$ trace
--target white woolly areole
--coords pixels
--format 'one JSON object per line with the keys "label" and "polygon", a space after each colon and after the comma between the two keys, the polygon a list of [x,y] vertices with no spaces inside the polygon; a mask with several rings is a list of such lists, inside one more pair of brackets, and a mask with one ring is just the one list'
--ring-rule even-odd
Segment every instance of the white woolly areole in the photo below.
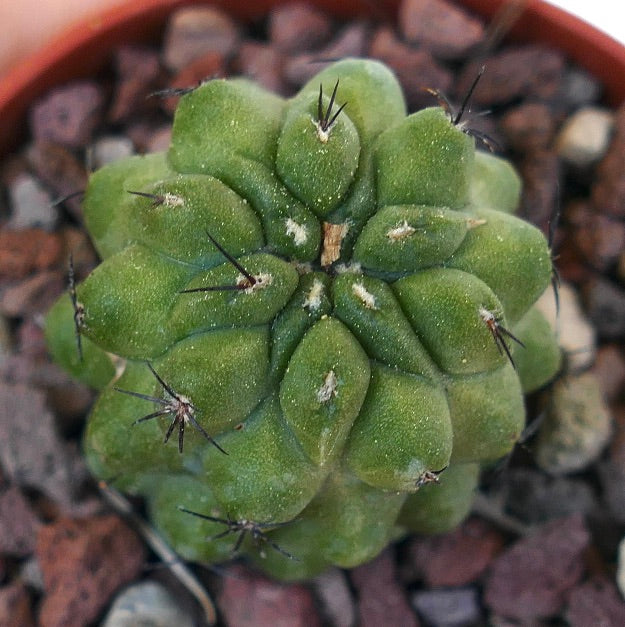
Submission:
{"label": "white woolly areole", "polygon": [[362,265],[358,262],[348,263],[348,264],[343,263],[335,265],[334,269],[337,274],[346,274],[350,273],[357,274],[362,274]]}
{"label": "white woolly areole", "polygon": [[374,295],[367,291],[362,283],[352,283],[352,291],[361,301],[366,308],[371,309],[377,309],[376,302]]}
{"label": "white woolly areole", "polygon": [[317,311],[321,304],[321,298],[323,294],[324,286],[322,282],[318,279],[315,279],[304,301],[303,306],[304,308],[308,308],[312,311]]}
{"label": "white woolly areole", "polygon": [[162,195],[163,200],[162,204],[166,206],[171,208],[180,207],[184,206],[184,199],[181,197],[171,193],[166,193]]}
{"label": "white woolly areole", "polygon": [[385,235],[393,242],[402,240],[412,235],[417,230],[408,224],[406,220],[404,220],[403,223],[389,230]]}
{"label": "white woolly areole", "polygon": [[486,324],[491,323],[495,321],[495,315],[484,307],[485,306],[480,306],[478,311],[481,318]]}
{"label": "white woolly areole", "polygon": [[293,219],[289,217],[286,221],[286,234],[292,237],[296,246],[300,246],[306,243],[308,237],[306,227],[297,223]]}
{"label": "white woolly areole", "polygon": [[317,392],[317,399],[319,403],[325,403],[329,401],[332,397],[337,395],[337,380],[336,375],[332,369],[326,375],[323,384]]}
{"label": "white woolly areole", "polygon": [[[252,293],[265,288],[272,284],[273,280],[273,276],[268,273],[261,273],[257,275],[253,275],[257,282],[241,291],[243,291],[246,293]],[[239,274],[237,281],[237,285],[243,285],[249,283],[248,279],[243,274]]]}

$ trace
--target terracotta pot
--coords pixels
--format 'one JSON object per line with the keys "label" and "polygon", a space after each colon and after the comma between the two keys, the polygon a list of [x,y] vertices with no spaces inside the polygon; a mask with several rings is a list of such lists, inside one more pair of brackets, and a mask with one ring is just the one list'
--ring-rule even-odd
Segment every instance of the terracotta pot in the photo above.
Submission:
{"label": "terracotta pot", "polygon": [[[87,21],[78,23],[19,65],[4,78],[0,86],[0,156],[15,146],[25,134],[25,114],[30,103],[55,85],[77,78],[92,75],[104,66],[116,47],[124,43],[153,41],[157,39],[169,14],[175,9],[185,4],[190,4],[189,0],[129,0],[125,5],[103,12]],[[510,33],[510,38],[517,41],[546,43],[565,52],[567,56],[592,73],[604,83],[608,104],[619,105],[625,98],[625,47],[591,26],[563,11],[540,0],[528,0],[526,9]],[[386,15],[394,19],[400,0],[316,0],[314,3],[335,15],[345,18],[357,15]],[[239,19],[250,20],[260,17],[271,7],[291,0],[215,0],[207,3],[222,6]],[[462,4],[489,19],[508,0],[461,0]]]}

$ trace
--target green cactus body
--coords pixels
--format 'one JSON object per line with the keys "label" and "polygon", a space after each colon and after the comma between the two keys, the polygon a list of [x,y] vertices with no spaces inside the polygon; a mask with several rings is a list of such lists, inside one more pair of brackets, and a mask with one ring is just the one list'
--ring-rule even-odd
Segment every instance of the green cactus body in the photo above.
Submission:
{"label": "green cactus body", "polygon": [[[212,80],[181,99],[174,122],[169,153],[134,158],[107,166],[92,176],[86,196],[85,219],[103,262],[75,290],[76,313],[65,295],[50,312],[46,331],[53,355],[78,378],[102,389],[87,424],[84,444],[88,463],[96,476],[115,480],[119,488],[145,496],[151,517],[166,539],[186,558],[211,562],[229,558],[233,545],[279,579],[307,578],[334,563],[347,568],[372,558],[403,529],[428,532],[448,530],[466,515],[481,465],[508,453],[524,426],[523,390],[536,389],[553,375],[559,363],[557,344],[533,304],[551,281],[551,261],[547,241],[536,228],[511,215],[519,193],[518,177],[503,160],[475,151],[474,140],[437,107],[408,115],[395,76],[379,62],[348,59],[329,66],[287,101],[243,80]],[[83,360],[76,355],[74,319],[83,342]]]}

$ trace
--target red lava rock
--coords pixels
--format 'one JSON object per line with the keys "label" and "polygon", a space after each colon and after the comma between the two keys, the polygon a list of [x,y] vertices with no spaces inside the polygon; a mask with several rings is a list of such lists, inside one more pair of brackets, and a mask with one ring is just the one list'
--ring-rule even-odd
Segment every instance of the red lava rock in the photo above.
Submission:
{"label": "red lava rock", "polygon": [[22,583],[17,582],[0,588],[0,625],[8,627],[12,626],[17,627],[34,627],[35,623],[31,608],[31,603],[28,591]]}
{"label": "red lava rock", "polygon": [[268,37],[270,42],[285,53],[298,53],[322,46],[328,40],[332,33],[332,22],[328,15],[305,2],[292,2],[274,8],[269,14],[268,25]]}
{"label": "red lava rock", "polygon": [[21,230],[0,230],[0,280],[16,280],[21,279],[33,272],[51,268],[60,262],[63,248],[62,241],[58,233],[49,233],[41,229],[32,228]]}
{"label": "red lava rock", "polygon": [[113,101],[109,108],[108,119],[113,123],[122,122],[130,117],[154,106],[154,101],[146,97],[154,88],[161,71],[158,52],[149,48],[129,46],[119,48],[115,56],[115,64],[118,80],[114,95]]}
{"label": "red lava rock", "polygon": [[308,588],[299,584],[282,584],[270,580],[241,566],[233,566],[227,571],[233,576],[224,576],[218,604],[227,624],[238,627],[256,627],[260,626],[285,627],[320,627],[321,623],[312,594]]}
{"label": "red lava rock", "polygon": [[565,613],[566,620],[570,627],[586,627],[590,625],[599,625],[603,627],[622,627],[625,623],[625,603],[620,596],[616,587],[612,582],[604,578],[596,578],[580,585],[571,590],[568,596],[568,603]]}
{"label": "red lava rock", "polygon": [[[194,88],[209,79],[226,76],[227,72],[227,66],[226,57],[221,51],[209,51],[194,59],[181,69],[170,83],[168,88],[185,90]],[[164,97],[161,102],[162,108],[172,116],[179,102],[179,96],[172,96],[170,97]]]}
{"label": "red lava rock", "polygon": [[94,130],[101,123],[104,98],[101,87],[95,82],[73,82],[50,92],[43,100],[36,103],[30,110],[30,121],[32,133],[35,141],[47,140],[67,147],[76,148],[86,147],[90,141]]}
{"label": "red lava rock", "polygon": [[547,226],[554,213],[554,208],[559,206],[560,196],[561,163],[556,153],[550,150],[529,153],[518,165],[523,181],[523,186],[520,210],[521,215],[547,232]]}
{"label": "red lava rock", "polygon": [[406,99],[411,108],[417,108],[436,105],[436,100],[427,92],[426,88],[438,89],[443,93],[447,92],[451,86],[453,78],[452,74],[436,62],[430,53],[424,50],[417,50],[400,41],[389,27],[381,27],[374,34],[371,41],[369,53],[371,57],[381,60],[394,70],[405,93]]}
{"label": "red lava rock", "polygon": [[622,218],[625,214],[625,161],[622,157],[625,153],[625,105],[622,105],[615,115],[614,126],[611,143],[605,156],[596,168],[595,182],[591,190],[591,198],[593,206],[599,211],[609,213]]}
{"label": "red lava rock", "polygon": [[598,381],[604,396],[608,402],[614,401],[622,391],[625,383],[625,360],[621,352],[617,346],[612,344],[601,346],[598,350],[593,368]]}
{"label": "red lava rock", "polygon": [[567,221],[570,226],[570,231],[573,242],[588,263],[597,270],[604,271],[617,262],[625,246],[625,224],[607,215],[598,213],[587,204],[579,201],[567,209]]}
{"label": "red lava rock", "polygon": [[238,55],[234,64],[236,72],[251,77],[266,89],[281,94],[288,94],[288,88],[282,76],[282,70],[285,58],[276,46],[252,40],[248,40],[242,44],[238,51]]}
{"label": "red lava rock", "polygon": [[582,556],[590,541],[590,536],[581,515],[577,514],[566,518],[555,520],[539,528],[535,533],[516,542],[496,559],[492,565],[485,584],[484,601],[489,608],[497,614],[522,621],[530,622],[535,619],[553,616],[562,608],[567,593],[580,579],[584,569]]}
{"label": "red lava rock", "polygon": [[36,533],[40,524],[38,519],[32,510],[28,501],[16,486],[12,486],[0,493],[0,553],[21,557],[26,557],[34,551]]}
{"label": "red lava rock", "polygon": [[140,572],[145,559],[145,549],[136,534],[117,516],[107,515],[98,517],[79,519],[64,518],[41,528],[37,540],[37,554],[44,581],[46,593],[42,601],[39,619],[42,627],[61,627],[82,626],[94,620],[116,590],[136,577]]}
{"label": "red lava rock", "polygon": [[[61,145],[47,141],[39,141],[29,147],[27,154],[28,161],[39,177],[61,198],[86,190],[88,174],[85,167],[71,152]],[[78,221],[82,221],[81,197],[79,195],[65,201],[64,204]]]}
{"label": "red lava rock", "polygon": [[499,126],[509,146],[519,152],[531,152],[547,149],[553,139],[555,128],[555,121],[551,110],[546,104],[535,102],[521,104],[511,109],[502,116]]}
{"label": "red lava rock", "polygon": [[417,627],[418,622],[416,617],[404,595],[403,590],[397,579],[395,568],[395,561],[391,550],[387,549],[374,560],[366,564],[354,568],[350,573],[351,580],[357,590],[359,600],[358,604],[360,627],[377,627],[381,625],[400,625],[404,627]]}
{"label": "red lava rock", "polygon": [[227,57],[234,52],[239,44],[240,38],[239,28],[229,15],[218,8],[205,6],[194,6],[180,9],[170,17],[165,35],[163,56],[166,67],[175,72],[180,71],[196,59],[211,52]]}
{"label": "red lava rock", "polygon": [[44,271],[24,280],[17,284],[5,289],[0,296],[0,312],[9,317],[26,317],[44,313],[51,307],[65,287],[66,278],[62,273],[54,271]]}
{"label": "red lava rock", "polygon": [[442,59],[456,59],[464,55],[482,41],[484,34],[484,26],[480,21],[462,9],[445,0],[404,0],[400,5],[398,17],[399,23],[399,31],[407,41],[428,50],[436,57]]}
{"label": "red lava rock", "polygon": [[552,99],[560,90],[565,64],[563,56],[558,52],[536,45],[527,45],[522,47],[508,48],[485,59],[479,63],[469,63],[462,74],[458,88],[458,93],[466,93],[478,72],[480,65],[484,64],[486,68],[473,94],[472,99],[474,104],[486,107],[503,104],[519,98],[536,98],[546,100]]}
{"label": "red lava rock", "polygon": [[503,547],[504,542],[502,536],[484,521],[473,517],[452,533],[430,537],[419,538],[412,542],[409,549],[410,558],[417,573],[424,581],[428,587],[463,586],[476,581]]}

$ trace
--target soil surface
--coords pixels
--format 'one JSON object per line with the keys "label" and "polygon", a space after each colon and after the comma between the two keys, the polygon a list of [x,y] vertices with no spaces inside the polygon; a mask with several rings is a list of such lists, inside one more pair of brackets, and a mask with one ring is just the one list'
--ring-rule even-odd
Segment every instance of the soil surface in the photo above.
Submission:
{"label": "soil surface", "polygon": [[[259,23],[241,25],[219,10],[195,7],[178,12],[169,22],[160,47],[124,47],[116,50],[111,67],[92,79],[62,85],[31,105],[28,142],[0,163],[0,625],[80,626],[85,625],[204,625],[210,613],[179,580],[182,563],[155,550],[154,539],[142,521],[141,503],[129,503],[92,479],[80,455],[80,436],[95,393],[70,379],[48,357],[42,331],[44,313],[67,286],[67,262],[71,251],[78,281],[97,265],[98,259],[82,227],[80,197],[90,170],[127,155],[166,149],[178,93],[212,77],[245,73],[283,95],[293,94],[327,59],[365,55],[383,60],[397,72],[412,110],[437,103],[425,87],[437,89],[453,103],[460,102],[482,65],[487,66],[470,104],[476,112],[491,110],[489,115],[466,114],[471,129],[515,163],[525,182],[520,213],[550,236],[560,282],[559,332],[566,363],[557,380],[527,400],[529,430],[511,456],[484,475],[472,515],[456,530],[443,536],[407,538],[353,571],[331,570],[308,584],[284,585],[270,581],[239,562],[214,569],[190,566],[189,571],[214,600],[219,625],[242,626],[366,626],[573,625],[625,626],[625,549],[618,546],[625,534],[625,174],[625,105],[615,112],[602,102],[602,85],[555,50],[542,46],[499,43],[498,29],[442,0],[403,0],[396,25],[379,17],[340,23],[303,2],[283,6]],[[553,294],[543,306],[554,313]]]}

